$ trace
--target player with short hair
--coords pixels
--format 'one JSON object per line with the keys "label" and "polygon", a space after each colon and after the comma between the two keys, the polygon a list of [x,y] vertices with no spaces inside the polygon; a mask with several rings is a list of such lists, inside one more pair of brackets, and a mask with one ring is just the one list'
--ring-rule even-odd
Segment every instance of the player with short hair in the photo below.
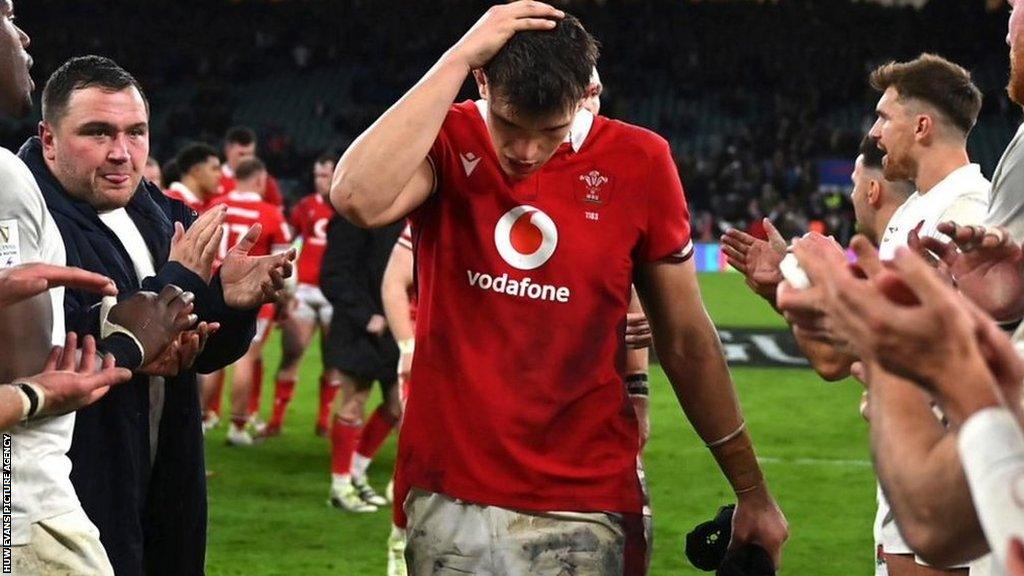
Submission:
{"label": "player with short hair", "polygon": [[198,213],[202,213],[210,201],[216,196],[221,176],[221,165],[216,150],[206,144],[198,143],[193,143],[181,149],[173,161],[179,173],[179,178],[171,182],[165,193],[168,197],[181,201]]}
{"label": "player with short hair", "polygon": [[[237,188],[233,191],[215,198],[209,206],[227,205],[220,254],[223,259],[229,249],[253,227],[260,226],[262,233],[249,254],[260,256],[286,252],[290,247],[292,239],[291,231],[279,208],[263,200],[260,191],[265,189],[267,174],[265,165],[257,158],[249,158],[239,163],[235,171]],[[258,398],[262,375],[260,370],[262,350],[273,324],[275,304],[266,304],[260,309],[255,335],[247,353],[234,364],[231,393],[232,406],[231,423],[226,440],[228,444],[236,446],[248,446],[254,443],[253,435],[247,429],[247,425],[258,412],[258,403],[252,399]]]}
{"label": "player with short hair", "polygon": [[[547,4],[527,1],[492,7],[409,92],[355,141],[339,162],[331,192],[332,203],[348,218],[364,226],[379,226],[409,215],[416,231],[417,344],[410,377],[414,382],[399,441],[398,474],[413,488],[405,502],[410,538],[406,554],[412,574],[426,574],[445,566],[454,571],[521,574],[568,553],[581,574],[642,573],[643,555],[627,550],[625,533],[640,529],[643,500],[636,465],[638,426],[623,383],[625,321],[633,278],[649,313],[661,362],[697,432],[705,439],[738,497],[732,545],[755,543],[767,549],[777,566],[788,528],[764,481],[742,418],[717,336],[700,300],[684,195],[667,142],[649,131],[591,114],[581,108],[597,57],[596,43],[579,22]],[[467,75],[472,71],[483,100],[452,105]],[[567,545],[555,551],[542,544],[555,538]]]}
{"label": "player with short hair", "polygon": [[[250,128],[243,126],[233,126],[225,134],[223,149],[224,153],[224,162],[221,167],[222,172],[217,193],[223,194],[236,190],[237,180],[236,170],[243,161],[256,157],[257,147],[257,140],[256,133]],[[281,208],[284,203],[277,180],[268,172],[266,180],[266,188],[260,191],[265,201]]]}
{"label": "player with short hair", "polygon": [[164,188],[163,178],[160,164],[158,160],[152,157],[148,157],[144,171],[144,177],[155,184],[162,189]]}
{"label": "player with short hair", "polygon": [[[265,434],[272,436],[279,434],[284,422],[284,417],[298,378],[301,360],[318,328],[326,338],[330,326],[333,310],[320,288],[320,269],[327,242],[326,230],[329,222],[336,214],[328,199],[330,183],[337,160],[336,155],[322,154],[314,163],[313,172],[314,192],[301,199],[292,210],[290,220],[293,230],[302,240],[302,248],[299,256],[294,309],[280,325],[282,337],[282,359],[276,375],[274,409]],[[337,370],[324,366],[319,379],[319,405],[315,431],[318,436],[326,436],[329,430],[328,423],[330,408],[340,384]]]}

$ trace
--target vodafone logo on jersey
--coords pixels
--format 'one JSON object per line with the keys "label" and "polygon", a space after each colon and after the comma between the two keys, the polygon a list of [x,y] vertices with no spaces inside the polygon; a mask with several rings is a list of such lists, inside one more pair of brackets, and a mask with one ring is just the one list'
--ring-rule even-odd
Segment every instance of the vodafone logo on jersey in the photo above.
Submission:
{"label": "vodafone logo on jersey", "polygon": [[496,247],[502,258],[510,265],[520,270],[533,270],[545,264],[555,252],[558,242],[558,232],[554,222],[547,214],[532,206],[522,205],[507,211],[499,220],[495,228],[494,238]]}
{"label": "vodafone logo on jersey", "polygon": [[[507,211],[499,220],[495,227],[495,244],[501,257],[514,268],[525,271],[537,269],[549,260],[557,248],[558,234],[554,221],[537,207],[522,205]],[[571,296],[569,287],[535,283],[531,277],[516,277],[507,273],[496,275],[470,270],[466,270],[469,286],[483,290],[521,299],[546,301],[557,303],[569,303]]]}

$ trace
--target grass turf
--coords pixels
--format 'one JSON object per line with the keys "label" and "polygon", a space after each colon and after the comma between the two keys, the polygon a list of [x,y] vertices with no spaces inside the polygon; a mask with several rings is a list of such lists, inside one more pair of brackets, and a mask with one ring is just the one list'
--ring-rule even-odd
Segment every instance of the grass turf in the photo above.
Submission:
{"label": "grass turf", "polygon": [[[224,446],[224,424],[207,437],[207,467],[214,473],[209,479],[209,524],[207,572],[212,576],[247,575],[384,575],[386,541],[390,524],[390,509],[367,515],[344,514],[326,506],[329,477],[329,442],[313,435],[320,358],[315,344],[304,360],[301,380],[287,417],[284,435],[248,450]],[[866,426],[857,413],[860,388],[852,381],[826,384],[808,370],[733,368],[733,376],[768,479],[790,523],[791,538],[785,550],[783,574],[806,576],[867,575],[873,571],[871,529],[874,510],[874,483],[869,461]],[[684,534],[733,498],[712,459],[684,418],[661,370],[652,365],[652,436],[645,455],[654,509],[655,537],[651,574],[702,574],[686,562],[682,551]],[[710,314],[718,325],[759,327],[782,325],[772,310],[747,290],[737,274],[701,275],[701,286]],[[390,438],[370,468],[370,482],[382,492],[395,459],[394,437]],[[280,354],[276,333],[266,350],[267,377],[263,395],[264,415],[270,408],[273,393],[272,374]]]}

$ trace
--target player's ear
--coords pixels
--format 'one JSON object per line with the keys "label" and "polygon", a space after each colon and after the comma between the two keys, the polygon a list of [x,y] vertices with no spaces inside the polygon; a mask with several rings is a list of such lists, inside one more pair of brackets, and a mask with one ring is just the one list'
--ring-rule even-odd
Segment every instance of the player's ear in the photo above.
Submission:
{"label": "player's ear", "polygon": [[921,114],[916,117],[915,136],[915,140],[928,142],[935,136],[934,132],[936,128],[934,120],[931,115]]}
{"label": "player's ear", "polygon": [[868,183],[867,196],[868,203],[874,208],[877,208],[881,201],[882,183],[876,179],[870,179]]}
{"label": "player's ear", "polygon": [[486,75],[482,69],[474,69],[472,72],[477,84],[480,97],[486,101],[489,97],[489,87]]}

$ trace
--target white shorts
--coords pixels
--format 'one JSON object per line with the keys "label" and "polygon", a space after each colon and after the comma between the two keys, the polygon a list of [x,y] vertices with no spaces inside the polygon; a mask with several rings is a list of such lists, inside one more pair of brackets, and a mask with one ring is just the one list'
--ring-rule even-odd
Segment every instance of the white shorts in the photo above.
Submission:
{"label": "white shorts", "polygon": [[114,572],[107,555],[100,541],[99,531],[82,510],[78,509],[30,525],[30,544],[12,547],[13,573],[22,576],[40,576],[57,574],[75,576],[113,576]]}
{"label": "white shorts", "polygon": [[406,499],[404,508],[408,516],[406,557],[409,573],[414,576],[452,576],[468,574],[555,576],[570,573],[580,576],[642,576],[645,567],[636,562],[647,552],[634,549],[639,541],[630,534],[643,534],[641,516],[598,512],[527,512],[474,504],[414,488]]}
{"label": "white shorts", "polygon": [[298,284],[295,296],[298,303],[293,315],[301,320],[317,322],[322,327],[329,327],[333,313],[333,307],[323,294],[319,287],[311,284]]}

